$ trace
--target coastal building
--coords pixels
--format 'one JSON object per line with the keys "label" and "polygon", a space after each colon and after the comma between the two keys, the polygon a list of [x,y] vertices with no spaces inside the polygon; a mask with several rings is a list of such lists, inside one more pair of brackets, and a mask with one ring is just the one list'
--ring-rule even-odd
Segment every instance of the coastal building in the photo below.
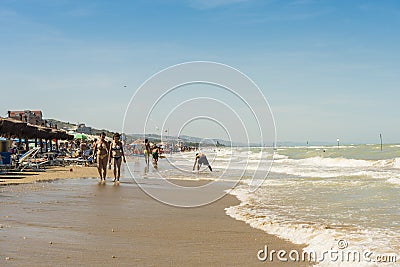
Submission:
{"label": "coastal building", "polygon": [[86,124],[81,123],[80,125],[79,123],[75,131],[78,133],[88,134],[91,135],[92,133],[92,128],[85,125]]}
{"label": "coastal building", "polygon": [[42,111],[36,110],[33,111],[29,110],[25,110],[23,111],[8,111],[8,118],[14,119],[20,121],[32,124],[33,125],[39,125],[43,126],[45,123],[44,119],[43,121],[43,116]]}

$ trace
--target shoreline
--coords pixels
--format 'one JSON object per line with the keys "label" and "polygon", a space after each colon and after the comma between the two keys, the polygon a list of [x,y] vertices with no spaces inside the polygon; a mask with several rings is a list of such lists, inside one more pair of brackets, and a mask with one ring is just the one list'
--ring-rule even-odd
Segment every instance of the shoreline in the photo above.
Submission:
{"label": "shoreline", "polygon": [[[148,196],[133,182],[123,181],[120,186],[114,186],[109,182],[104,187],[90,180],[77,178],[93,178],[93,174],[97,174],[97,169],[90,167],[78,167],[70,174],[69,166],[61,170],[55,168],[45,176],[37,175],[24,184],[0,186],[1,195],[7,195],[11,198],[5,200],[2,219],[0,244],[2,248],[0,254],[0,262],[6,266],[21,266],[26,264],[48,266],[56,264],[79,265],[95,265],[102,266],[114,264],[125,265],[165,266],[170,265],[186,266],[191,265],[210,266],[230,265],[261,266],[265,265],[310,266],[309,262],[285,262],[271,261],[262,262],[257,259],[257,252],[266,246],[270,249],[291,251],[295,249],[301,252],[304,247],[279,238],[252,227],[244,222],[231,218],[224,210],[241,202],[234,196],[228,194],[216,202],[199,208],[176,208],[158,202]],[[158,181],[150,179],[144,179],[143,183],[150,186]],[[85,169],[86,177],[75,177],[80,174],[81,169]],[[193,185],[199,185],[197,181],[184,181]],[[59,180],[53,184],[40,182]],[[50,200],[42,196],[51,195]],[[39,231],[41,235],[34,235]],[[115,205],[123,202],[123,205]]]}

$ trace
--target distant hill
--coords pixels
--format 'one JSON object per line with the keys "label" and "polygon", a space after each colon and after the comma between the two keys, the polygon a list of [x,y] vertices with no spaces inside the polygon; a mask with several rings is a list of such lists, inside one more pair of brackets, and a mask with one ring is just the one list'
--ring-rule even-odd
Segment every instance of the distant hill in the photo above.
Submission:
{"label": "distant hill", "polygon": [[[145,136],[142,134],[125,134],[124,137],[126,143],[130,143],[137,139],[143,139],[147,138],[152,142],[157,143],[161,141],[161,136],[157,134],[148,134]],[[46,119],[47,122],[52,124],[53,126],[56,125],[58,129],[72,130],[76,129],[78,124],[74,123],[66,122],[54,119]],[[186,136],[180,136],[179,140],[188,146],[198,146],[199,143],[202,142],[203,138],[194,137]],[[204,145],[212,145],[217,143],[221,146],[230,146],[230,143],[228,141],[220,140],[214,140],[214,142],[210,140],[202,143]],[[114,132],[104,129],[100,129],[92,128],[92,135],[100,135],[101,132],[105,132],[107,136],[112,137]],[[173,140],[173,142],[178,142],[178,138],[169,136],[163,136],[163,141],[169,140]]]}
{"label": "distant hill", "polygon": [[[213,146],[215,145],[220,147],[227,146],[225,147],[236,146],[249,146],[247,144],[236,142],[231,143],[230,141],[219,139],[212,139],[204,140],[204,138],[190,136],[184,135],[178,137],[168,136],[163,135],[163,141],[168,141],[172,140],[174,143],[179,141],[183,143],[188,146],[192,146],[197,147],[200,143],[204,146]],[[158,134],[147,134],[145,137],[144,134],[140,134],[128,133],[123,136],[126,143],[130,143],[138,139],[143,139],[147,138],[152,142],[157,143],[161,141],[161,136]],[[54,119],[46,119],[47,122],[57,126],[58,129],[74,130],[77,128],[77,124],[75,123],[66,122]],[[105,132],[108,137],[113,137],[114,132],[104,129],[100,129],[92,128],[92,135],[100,135],[101,132]],[[250,146],[259,146],[259,144],[252,143]]]}
{"label": "distant hill", "polygon": [[128,142],[133,141],[137,139],[145,139],[145,138],[149,139],[149,141],[154,143],[158,143],[162,141],[174,141],[172,142],[176,143],[179,141],[183,143],[188,146],[189,146],[197,147],[201,141],[203,145],[208,146],[213,145],[218,143],[220,147],[221,146],[226,146],[229,142],[221,140],[214,140],[214,142],[210,140],[208,140],[204,141],[203,138],[194,137],[186,136],[180,136],[179,138],[172,136],[167,136],[163,135],[161,141],[161,136],[157,134],[146,134],[146,136],[143,134],[126,134],[126,137]]}

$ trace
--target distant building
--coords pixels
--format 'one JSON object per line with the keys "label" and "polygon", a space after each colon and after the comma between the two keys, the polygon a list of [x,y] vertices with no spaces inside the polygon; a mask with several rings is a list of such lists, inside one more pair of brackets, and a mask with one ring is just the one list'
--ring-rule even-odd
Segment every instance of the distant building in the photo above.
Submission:
{"label": "distant building", "polygon": [[29,123],[35,125],[44,125],[45,123],[42,116],[42,111],[40,111],[36,110],[36,111],[25,110],[23,111],[8,111],[8,118],[10,118],[21,121]]}
{"label": "distant building", "polygon": [[83,124],[78,124],[78,125],[75,131],[78,133],[89,134],[91,135],[92,133],[92,129],[91,127],[87,127],[86,125],[82,123]]}

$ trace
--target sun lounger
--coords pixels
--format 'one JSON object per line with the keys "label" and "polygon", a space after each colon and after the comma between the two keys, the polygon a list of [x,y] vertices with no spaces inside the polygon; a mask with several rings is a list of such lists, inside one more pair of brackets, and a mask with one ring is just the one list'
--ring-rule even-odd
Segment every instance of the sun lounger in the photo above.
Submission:
{"label": "sun lounger", "polygon": [[85,165],[89,163],[89,161],[82,158],[65,158],[63,159],[65,163],[74,164],[80,164]]}
{"label": "sun lounger", "polygon": [[25,170],[27,168],[31,169],[38,170],[45,165],[48,161],[44,159],[38,158],[37,157],[38,151],[39,153],[40,148],[37,147],[30,150],[21,156],[18,161],[17,165],[17,169],[21,171]]}

